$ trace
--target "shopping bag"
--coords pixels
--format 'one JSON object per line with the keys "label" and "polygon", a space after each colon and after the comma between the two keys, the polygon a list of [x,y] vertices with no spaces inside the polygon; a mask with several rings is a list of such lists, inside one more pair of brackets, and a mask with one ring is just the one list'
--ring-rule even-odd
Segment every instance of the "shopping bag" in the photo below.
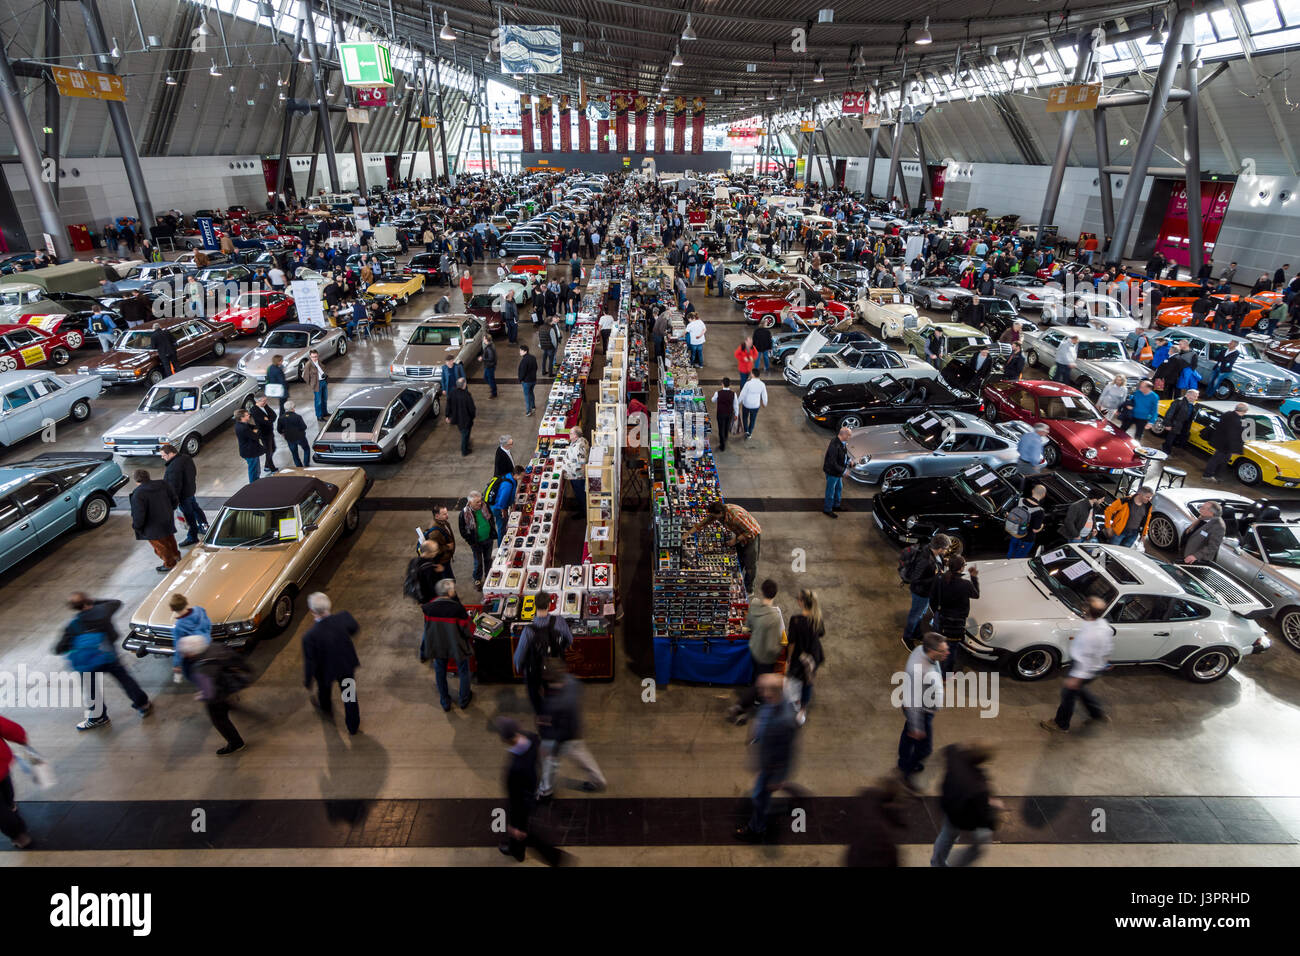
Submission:
{"label": "shopping bag", "polygon": [[268,398],[282,398],[286,395],[285,385],[277,383],[270,383],[265,386],[264,392]]}
{"label": "shopping bag", "polygon": [[20,768],[31,778],[34,786],[39,789],[52,787],[57,780],[49,762],[30,746],[14,744],[12,748],[15,760]]}

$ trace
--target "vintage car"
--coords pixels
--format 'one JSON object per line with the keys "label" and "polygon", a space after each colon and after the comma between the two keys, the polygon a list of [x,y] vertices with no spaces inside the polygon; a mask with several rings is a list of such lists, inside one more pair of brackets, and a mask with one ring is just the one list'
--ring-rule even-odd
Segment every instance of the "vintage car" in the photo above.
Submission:
{"label": "vintage car", "polygon": [[0,573],[74,528],[96,528],[107,520],[114,505],[114,495],[129,481],[110,454],[99,452],[48,452],[29,460],[0,465]]}
{"label": "vintage car", "polygon": [[548,261],[540,255],[524,255],[516,258],[509,266],[509,272],[513,274],[530,274],[545,277],[548,272]]}
{"label": "vintage car", "polygon": [[1204,397],[1222,399],[1245,398],[1283,399],[1300,395],[1300,374],[1283,369],[1265,360],[1257,346],[1244,338],[1208,328],[1196,327],[1171,329],[1166,336],[1173,347],[1186,340],[1197,357],[1197,367],[1205,376],[1233,341],[1238,343],[1240,356],[1226,378],[1219,383],[1214,395]]}
{"label": "vintage car", "polygon": [[935,275],[926,277],[908,284],[908,291],[912,295],[914,302],[931,311],[950,312],[972,296],[971,291],[960,286],[946,276]]}
{"label": "vintage car", "polygon": [[826,343],[826,337],[818,332],[812,332],[785,364],[784,379],[797,390],[813,391],[831,385],[871,380],[886,374],[908,374],[914,377],[938,377],[938,371],[924,361],[889,350],[876,347],[862,348],[853,343],[846,344],[838,352],[826,353],[819,351]]}
{"label": "vintage car", "polygon": [[441,389],[437,382],[368,386],[350,394],[336,406],[335,410],[322,426],[312,445],[313,460],[324,463],[355,463],[405,460],[409,439],[426,417],[436,422],[441,410]]}
{"label": "vintage car", "polygon": [[747,323],[772,328],[779,324],[788,325],[793,324],[818,328],[829,325],[838,326],[852,322],[853,312],[850,306],[833,300],[800,306],[793,305],[784,298],[756,297],[744,301],[744,315]]}
{"label": "vintage car", "polygon": [[412,382],[440,380],[442,366],[448,355],[454,355],[458,363],[468,366],[481,353],[486,332],[484,322],[476,315],[460,313],[435,315],[420,321],[397,351],[390,365],[390,377],[393,381]]}
{"label": "vintage car", "polygon": [[917,476],[940,476],[954,474],[978,464],[1005,475],[1015,474],[1019,433],[1014,426],[994,426],[973,415],[958,413],[931,414],[926,411],[900,424],[870,426],[855,430],[847,444],[852,464],[848,476],[857,482],[890,486],[893,482]]}
{"label": "vintage car", "polygon": [[[1007,478],[982,465],[974,465],[954,475],[893,480],[888,489],[878,492],[873,499],[873,518],[878,529],[899,548],[927,540],[940,532],[961,543],[967,559],[978,552],[1005,555],[1007,548],[1006,516],[1022,497],[1021,484],[1013,469],[1004,467]],[[1042,503],[1045,524],[1035,541],[1048,549],[1064,542],[1060,527],[1069,506],[1085,498],[1097,497],[1108,503],[1113,495],[1082,478],[1057,471],[1044,473],[1032,479],[1047,491]],[[1100,527],[1104,503],[1096,508],[1093,527]]]}
{"label": "vintage car", "polygon": [[[1230,458],[1229,465],[1242,483],[1248,485],[1263,483],[1283,487],[1300,487],[1300,441],[1282,413],[1249,404],[1243,419],[1243,453]],[[1211,455],[1214,451],[1213,434],[1222,415],[1235,408],[1237,401],[1205,400],[1198,402],[1187,440],[1190,445]],[[1156,435],[1163,434],[1165,424],[1161,420],[1151,422],[1150,429]],[[1162,418],[1170,403],[1163,400],[1158,407]]]}
{"label": "vintage car", "polygon": [[276,354],[282,356],[285,375],[287,381],[302,381],[311,350],[317,350],[321,363],[346,354],[350,344],[343,329],[333,327],[325,328],[307,323],[289,323],[279,326],[264,337],[257,346],[244,354],[235,367],[260,382],[265,382],[266,372]]}
{"label": "vintage car", "polygon": [[903,293],[894,288],[864,288],[854,302],[858,318],[884,340],[901,338],[906,330],[919,328],[929,324],[931,319],[919,314],[910,293]]}
{"label": "vintage car", "polygon": [[261,290],[242,293],[228,308],[212,316],[208,321],[214,324],[229,324],[240,334],[265,335],[269,327],[283,323],[296,321],[297,310],[293,299],[281,292]]}
{"label": "vintage car", "polygon": [[405,305],[413,295],[423,292],[425,285],[425,276],[421,274],[404,275],[397,273],[390,278],[375,282],[367,287],[367,291],[374,295],[383,295],[394,299]]}
{"label": "vintage car", "polygon": [[[154,331],[152,327],[137,327],[122,334],[111,351],[90,359],[83,358],[77,368],[78,374],[100,375],[105,385],[159,383],[166,377],[153,344]],[[220,328],[200,319],[161,320],[162,331],[172,336],[176,347],[178,368],[212,355],[218,359],[226,353],[226,336],[236,334],[233,327]]]}
{"label": "vintage car", "polygon": [[188,551],[131,616],[124,648],[143,658],[147,653],[172,655],[174,621],[168,603],[173,593],[185,594],[193,606],[204,607],[212,623],[211,639],[237,646],[282,632],[291,623],[296,599],[321,561],[340,537],[354,533],[360,522],[359,503],[372,484],[361,468],[287,468],[241,487],[224,504],[199,544]]}
{"label": "vintage car", "polygon": [[[833,263],[822,266],[818,273],[818,278],[828,293],[844,301],[853,301],[864,295],[870,286],[871,271],[861,265],[841,263]],[[898,290],[890,289],[891,293]]]}
{"label": "vintage car", "polygon": [[1199,296],[1202,288],[1200,283],[1186,280],[1164,279],[1147,280],[1144,276],[1129,274],[1127,277],[1131,285],[1137,287],[1138,292],[1136,297],[1138,308],[1146,308],[1151,298],[1151,292],[1158,287],[1162,291],[1162,296],[1155,321],[1159,323],[1159,314],[1168,308],[1190,307]]}
{"label": "vintage car", "polygon": [[940,359],[954,352],[970,346],[987,346],[991,344],[989,337],[978,329],[959,323],[936,322],[903,330],[902,339],[910,354],[919,358],[925,358],[932,343],[937,343]]}
{"label": "vintage car", "polygon": [[820,427],[836,430],[841,427],[853,428],[902,422],[923,411],[982,413],[984,404],[977,394],[950,385],[938,379],[900,374],[888,374],[868,381],[826,386],[808,393],[802,403],[806,419]]}
{"label": "vintage car", "polygon": [[151,387],[142,399],[136,411],[121,419],[103,434],[103,443],[106,450],[128,457],[157,457],[163,444],[170,444],[192,457],[197,454],[205,437],[222,426],[231,423],[238,408],[253,408],[258,386],[257,379],[241,372],[221,367],[199,366],[186,369]]}
{"label": "vintage car", "polygon": [[1064,293],[1059,300],[1047,304],[1042,313],[1042,318],[1045,323],[1058,325],[1085,326],[1114,335],[1126,335],[1138,329],[1138,322],[1121,302],[1112,296],[1090,292],[1073,291]]}
{"label": "vintage car", "polygon": [[1012,324],[1022,330],[1036,327],[1031,321],[1022,317],[1018,311],[1012,307],[1008,300],[1000,297],[990,296],[972,296],[965,299],[954,308],[950,318],[951,322],[965,325],[983,332],[996,342]]}
{"label": "vintage car", "polygon": [[1048,468],[1062,465],[1071,471],[1118,474],[1125,469],[1142,465],[1137,443],[1104,420],[1101,414],[1083,394],[1073,387],[1050,381],[996,381],[984,385],[985,417],[992,421],[1002,418],[1033,425],[1042,422],[1048,426],[1049,438],[1044,445],[1043,455]]}
{"label": "vintage car", "polygon": [[1017,311],[1024,310],[1042,312],[1061,300],[1064,292],[1059,285],[1043,281],[1035,276],[1019,274],[1006,277],[995,282],[994,287],[995,294],[1008,300]]}
{"label": "vintage car", "polygon": [[189,270],[182,264],[174,262],[150,262],[137,265],[122,279],[115,283],[119,292],[151,289],[157,282],[172,285],[183,278]]}
{"label": "vintage car", "polygon": [[1109,333],[1089,327],[1050,327],[1042,329],[1028,329],[1022,332],[1021,344],[1028,364],[1045,367],[1051,375],[1055,374],[1055,355],[1060,344],[1069,337],[1079,336],[1073,385],[1092,400],[1118,376],[1123,376],[1128,390],[1133,391],[1142,379],[1151,377],[1151,370],[1128,357],[1121,342]]}
{"label": "vintage car", "polygon": [[715,272],[724,275],[730,275],[742,272],[752,272],[762,274],[778,274],[786,272],[786,267],[782,261],[751,251],[736,251],[719,263],[715,263]]}
{"label": "vintage car", "polygon": [[36,367],[48,363],[62,367],[71,360],[70,348],[57,337],[39,328],[23,324],[0,325],[0,373]]}
{"label": "vintage car", "polygon": [[529,254],[545,256],[550,252],[550,240],[539,232],[516,229],[502,236],[499,241],[495,251],[498,258],[508,258],[525,254]]}
{"label": "vintage car", "polygon": [[1289,371],[1295,371],[1300,362],[1300,338],[1291,338],[1280,341],[1276,341],[1266,347],[1264,354],[1267,360]]}
{"label": "vintage car", "polygon": [[348,256],[344,263],[347,271],[359,273],[365,265],[373,265],[373,260],[378,260],[384,276],[402,275],[402,269],[395,259],[388,255],[369,253],[355,253]]}
{"label": "vintage car", "polygon": [[[1228,295],[1211,295],[1216,307],[1223,301],[1234,303],[1244,300],[1250,308],[1240,324],[1243,330],[1254,328],[1281,297],[1278,293],[1262,292],[1254,296]],[[1195,325],[1190,304],[1165,307],[1162,302],[1162,307],[1156,317],[1156,324],[1164,328]],[[1211,312],[1206,317],[1207,323],[1213,322],[1215,313]]]}
{"label": "vintage car", "polygon": [[1244,657],[1266,649],[1270,642],[1260,625],[1246,617],[1268,613],[1263,602],[1220,570],[1206,565],[1173,565],[1130,548],[1084,543],[1065,545],[1029,559],[979,562],[980,596],[972,600],[964,649],[975,658],[1000,664],[1012,677],[1029,681],[1043,679],[1071,660],[1071,639],[1082,624],[1090,597],[1100,597],[1107,606],[1104,620],[1115,630],[1110,664],[1156,664],[1177,670],[1194,683],[1208,683],[1224,677]]}
{"label": "vintage car", "polygon": [[729,274],[723,278],[724,290],[735,303],[743,305],[746,300],[753,297],[784,297],[789,293],[798,289],[820,293],[820,287],[810,278],[801,274],[762,274],[745,271]]}
{"label": "vintage car", "polygon": [[[806,327],[796,331],[788,331],[772,335],[772,348],[769,354],[772,363],[778,367],[784,364],[799,348],[813,329]],[[854,330],[842,330],[830,334],[825,344],[819,349],[819,353],[837,352],[846,344],[853,343],[856,347],[864,349],[883,349],[888,348],[885,343],[862,332]]]}
{"label": "vintage car", "polygon": [[102,389],[102,381],[94,376],[72,376],[58,375],[46,370],[0,371],[0,445],[10,446],[32,435],[42,432],[50,425],[70,418],[77,423],[90,417],[92,400],[98,397]]}

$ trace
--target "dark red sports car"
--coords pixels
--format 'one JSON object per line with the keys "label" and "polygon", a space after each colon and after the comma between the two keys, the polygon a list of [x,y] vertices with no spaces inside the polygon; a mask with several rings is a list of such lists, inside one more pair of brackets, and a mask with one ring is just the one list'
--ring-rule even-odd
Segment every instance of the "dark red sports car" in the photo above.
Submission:
{"label": "dark red sports car", "polygon": [[280,292],[261,290],[241,294],[230,307],[212,317],[211,322],[219,327],[224,324],[232,325],[240,334],[265,334],[269,327],[296,318],[296,309],[292,298]]}
{"label": "dark red sports car", "polygon": [[1043,422],[1049,427],[1049,440],[1044,447],[1044,458],[1049,466],[1063,465],[1071,471],[1094,473],[1115,473],[1126,468],[1140,466],[1143,460],[1136,454],[1137,442],[1104,420],[1093,404],[1075,388],[1054,381],[998,381],[987,384],[983,390],[986,417],[991,421],[1002,420],[1022,421],[1031,425]]}

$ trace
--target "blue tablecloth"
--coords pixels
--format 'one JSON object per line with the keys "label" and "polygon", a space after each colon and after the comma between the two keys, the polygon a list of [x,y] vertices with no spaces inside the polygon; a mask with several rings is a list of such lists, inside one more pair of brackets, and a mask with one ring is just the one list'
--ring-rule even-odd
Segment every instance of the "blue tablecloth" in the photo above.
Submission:
{"label": "blue tablecloth", "polygon": [[674,679],[702,683],[732,685],[749,684],[753,678],[753,667],[747,641],[739,640],[734,641],[672,640],[665,638],[655,638],[653,642],[655,657],[655,678],[658,685],[667,685]]}

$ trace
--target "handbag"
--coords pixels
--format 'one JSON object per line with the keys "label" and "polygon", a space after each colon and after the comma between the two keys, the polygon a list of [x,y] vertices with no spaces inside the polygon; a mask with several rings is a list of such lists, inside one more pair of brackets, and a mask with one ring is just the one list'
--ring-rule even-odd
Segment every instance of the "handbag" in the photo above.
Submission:
{"label": "handbag", "polygon": [[286,395],[286,390],[284,385],[277,383],[270,383],[265,386],[264,391],[265,395],[269,398],[282,398]]}

